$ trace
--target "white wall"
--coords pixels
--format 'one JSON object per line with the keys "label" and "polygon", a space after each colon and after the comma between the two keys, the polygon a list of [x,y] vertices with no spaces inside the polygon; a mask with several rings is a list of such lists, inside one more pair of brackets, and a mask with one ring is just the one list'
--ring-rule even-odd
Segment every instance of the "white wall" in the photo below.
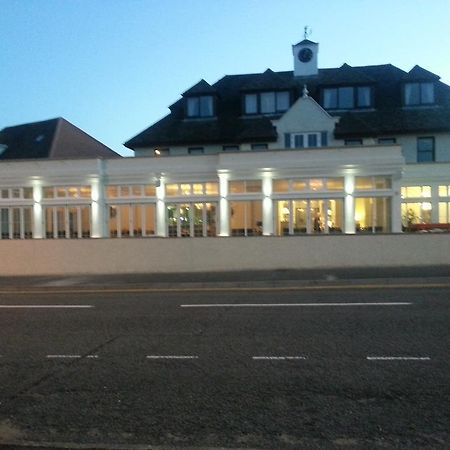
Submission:
{"label": "white wall", "polygon": [[0,241],[0,276],[33,275],[111,274],[144,273],[197,272],[232,270],[291,269],[341,267],[382,267],[399,266],[450,265],[450,234],[427,234],[399,235],[366,235],[267,237],[235,238],[178,238],[116,239]]}

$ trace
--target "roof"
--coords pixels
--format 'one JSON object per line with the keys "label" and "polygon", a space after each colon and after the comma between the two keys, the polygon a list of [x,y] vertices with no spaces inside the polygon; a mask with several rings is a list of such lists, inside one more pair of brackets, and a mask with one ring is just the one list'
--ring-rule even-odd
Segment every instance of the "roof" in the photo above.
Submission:
{"label": "roof", "polygon": [[318,45],[317,43],[312,41],[308,39],[303,39],[303,40],[294,45],[294,47],[300,45],[306,45],[311,44]]}
{"label": "roof", "polygon": [[406,81],[435,81],[440,79],[441,78],[437,75],[423,68],[418,65],[416,65],[402,78]]}
{"label": "roof", "polygon": [[0,160],[23,159],[69,159],[93,157],[113,158],[121,156],[115,152],[61,117],[44,121],[24,124],[4,128],[0,132],[0,141],[3,151],[0,151]]}
{"label": "roof", "polygon": [[186,91],[182,94],[183,97],[187,96],[202,95],[207,94],[212,95],[216,93],[216,89],[214,88],[208,83],[203,79],[202,79],[195,85]]}
{"label": "roof", "polygon": [[[170,107],[170,114],[126,142],[125,146],[132,149],[156,146],[185,145],[193,144],[204,145],[216,143],[229,144],[237,144],[245,142],[276,141],[277,135],[270,119],[277,119],[281,115],[275,116],[253,118],[242,116],[242,94],[251,91],[263,91],[290,90],[293,102],[300,97],[305,83],[311,97],[321,105],[321,89],[326,86],[369,85],[375,90],[374,107],[372,111],[329,112],[333,115],[342,117],[336,128],[336,136],[342,137],[356,135],[371,137],[384,133],[409,133],[423,130],[450,131],[450,87],[439,81],[437,76],[417,66],[408,73],[390,64],[367,66],[352,66],[345,64],[338,68],[319,69],[318,75],[295,77],[292,71],[275,72],[269,69],[262,73],[235,75],[227,75],[211,86],[217,91],[216,117],[212,119],[186,119],[184,99],[180,99]],[[437,104],[430,107],[409,109],[402,106],[402,85],[408,77],[434,76]]]}

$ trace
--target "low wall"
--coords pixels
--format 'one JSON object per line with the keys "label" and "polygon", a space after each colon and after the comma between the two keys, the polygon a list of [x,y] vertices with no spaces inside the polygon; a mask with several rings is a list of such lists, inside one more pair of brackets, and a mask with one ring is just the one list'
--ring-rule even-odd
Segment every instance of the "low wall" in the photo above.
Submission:
{"label": "low wall", "polygon": [[0,275],[53,275],[197,272],[279,269],[304,269],[320,268],[420,266],[425,265],[450,265],[450,234],[445,234],[306,236],[230,238],[189,238],[167,239],[162,238],[132,239],[32,240],[0,241]]}

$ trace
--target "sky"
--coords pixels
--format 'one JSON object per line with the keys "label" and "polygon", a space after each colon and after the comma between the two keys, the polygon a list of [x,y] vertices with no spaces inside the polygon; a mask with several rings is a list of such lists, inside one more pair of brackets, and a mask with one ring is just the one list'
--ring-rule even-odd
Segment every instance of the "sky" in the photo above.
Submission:
{"label": "sky", "polygon": [[450,0],[276,0],[0,0],[0,128],[59,117],[63,117],[114,150],[125,156],[133,156],[133,152],[124,147],[123,143],[166,115],[170,105],[180,98],[180,94],[203,78],[211,84],[227,74],[258,73],[270,68],[275,71],[293,70],[292,45],[303,39],[304,26],[308,25],[312,31],[310,39],[319,43],[319,68],[338,67],[345,62],[353,66],[391,63],[407,72],[417,64],[439,75],[444,83],[450,84]]}

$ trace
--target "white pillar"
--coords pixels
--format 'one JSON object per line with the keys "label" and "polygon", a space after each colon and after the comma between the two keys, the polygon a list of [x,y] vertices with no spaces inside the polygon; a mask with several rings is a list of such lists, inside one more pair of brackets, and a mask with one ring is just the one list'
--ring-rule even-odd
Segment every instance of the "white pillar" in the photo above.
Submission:
{"label": "white pillar", "polygon": [[401,178],[393,177],[392,180],[392,186],[393,194],[391,204],[391,213],[392,233],[398,233],[402,232],[402,228],[401,205]]}
{"label": "white pillar", "polygon": [[271,174],[265,173],[263,177],[262,184],[262,191],[264,196],[262,208],[263,235],[268,236],[273,235],[274,231],[273,226],[273,202],[271,197],[272,193],[272,181]]}
{"label": "white pillar", "polygon": [[159,182],[159,185],[156,189],[157,202],[156,207],[156,235],[160,237],[167,237],[166,214],[166,209],[164,200],[165,198],[165,184],[164,179],[161,175]]}
{"label": "white pillar", "polygon": [[355,203],[353,194],[354,192],[355,179],[354,175],[345,175],[345,201],[344,210],[345,224],[344,229],[346,234],[355,234],[356,230],[355,223]]}
{"label": "white pillar", "polygon": [[33,198],[34,202],[33,207],[33,227],[32,234],[33,238],[40,239],[44,238],[43,215],[43,210],[41,202],[43,196],[42,191],[42,187],[40,183],[35,183],[33,186]]}
{"label": "white pillar", "polygon": [[92,180],[91,183],[91,238],[99,238],[108,237],[109,234],[108,229],[108,210],[105,199],[105,190],[103,181],[103,176]]}
{"label": "white pillar", "polygon": [[228,174],[221,173],[217,176],[219,176],[219,193],[220,197],[219,208],[220,211],[219,216],[220,219],[219,224],[219,236],[229,236],[230,234],[229,204],[228,198]]}

